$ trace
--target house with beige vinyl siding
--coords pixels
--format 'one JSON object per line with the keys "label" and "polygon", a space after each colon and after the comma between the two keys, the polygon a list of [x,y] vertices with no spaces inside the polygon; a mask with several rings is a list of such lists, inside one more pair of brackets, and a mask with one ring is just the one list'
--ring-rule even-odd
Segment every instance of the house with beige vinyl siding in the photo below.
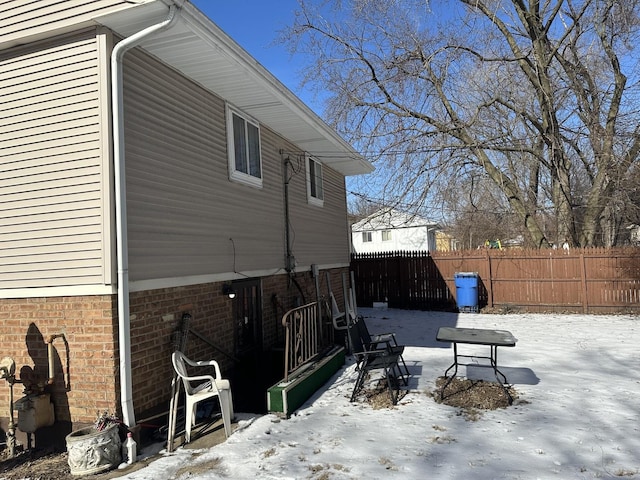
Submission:
{"label": "house with beige vinyl siding", "polygon": [[[48,391],[54,405],[57,432],[68,432],[75,424],[92,423],[99,411],[115,412],[130,427],[165,407],[170,397],[171,353],[185,313],[191,317],[190,328],[199,335],[189,337],[186,354],[195,358],[216,358],[238,389],[255,395],[245,383],[274,374],[264,366],[273,362],[283,339],[279,319],[288,308],[316,299],[314,268],[338,284],[349,263],[349,232],[346,214],[345,176],[369,173],[373,167],[263,67],[187,0],[18,1],[0,3],[0,279],[1,357],[11,357],[26,391]],[[0,405],[8,405],[9,390],[0,382]],[[233,301],[221,292],[229,284],[238,294]],[[9,422],[3,409],[2,428]]]}

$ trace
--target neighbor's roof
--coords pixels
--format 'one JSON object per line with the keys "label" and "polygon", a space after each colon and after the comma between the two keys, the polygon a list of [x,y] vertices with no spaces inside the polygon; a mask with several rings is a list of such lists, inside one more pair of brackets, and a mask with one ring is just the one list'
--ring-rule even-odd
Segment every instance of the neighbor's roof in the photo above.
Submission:
{"label": "neighbor's roof", "polygon": [[[369,173],[375,169],[316,114],[204,14],[188,1],[181,5],[178,19],[171,28],[153,35],[141,43],[142,48],[213,92],[284,137],[306,152],[318,157],[320,161],[346,176]],[[93,19],[98,23],[107,27],[123,37],[129,36],[148,26],[163,21],[168,15],[168,5],[162,1],[150,1],[119,12]]]}
{"label": "neighbor's roof", "polygon": [[439,228],[438,223],[419,216],[405,213],[394,209],[386,208],[377,211],[352,225],[352,231],[360,231],[381,230],[405,228],[418,227],[428,227]]}

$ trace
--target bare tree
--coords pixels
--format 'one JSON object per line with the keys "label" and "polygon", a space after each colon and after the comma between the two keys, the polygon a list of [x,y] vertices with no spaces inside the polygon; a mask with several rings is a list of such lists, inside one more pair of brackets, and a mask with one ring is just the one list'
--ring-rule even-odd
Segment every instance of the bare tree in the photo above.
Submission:
{"label": "bare tree", "polygon": [[329,94],[325,116],[338,130],[375,162],[380,172],[386,174],[383,203],[390,204],[392,199],[417,206],[442,198],[448,190],[461,188],[479,174],[489,179],[501,194],[508,211],[517,217],[531,244],[539,248],[564,239],[576,246],[613,245],[624,218],[625,180],[638,161],[639,136],[637,38],[639,9],[637,0],[452,0],[443,2],[419,0],[330,0],[312,5],[302,1],[295,25],[285,34],[295,51],[312,55],[315,60],[306,71],[306,79]]}
{"label": "bare tree", "polygon": [[521,244],[524,238],[519,223],[513,214],[509,211],[506,200],[496,188],[492,188],[490,179],[478,175],[474,177],[470,177],[467,182],[454,189],[443,189],[441,195],[447,211],[450,215],[450,220],[444,223],[447,232],[453,235],[461,244],[465,248],[476,248],[484,245],[488,242],[499,240],[505,245],[517,240]]}

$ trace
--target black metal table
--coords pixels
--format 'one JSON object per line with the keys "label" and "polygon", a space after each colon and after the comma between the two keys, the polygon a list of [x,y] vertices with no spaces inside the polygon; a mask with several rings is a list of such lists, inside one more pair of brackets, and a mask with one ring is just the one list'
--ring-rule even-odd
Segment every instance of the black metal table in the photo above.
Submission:
{"label": "black metal table", "polygon": [[[512,398],[507,387],[507,377],[498,369],[497,362],[497,347],[514,347],[517,341],[510,331],[503,330],[499,330],[468,328],[448,327],[440,327],[438,331],[436,339],[441,342],[448,342],[453,344],[454,356],[454,361],[451,366],[446,369],[444,376],[448,379],[441,391],[441,400],[444,396],[444,391],[458,373],[459,357],[472,358],[481,358],[488,359],[493,370],[497,381],[501,384],[511,404]],[[466,344],[485,345],[490,347],[490,356],[464,355],[458,353],[458,344]],[[448,374],[451,369],[454,369],[453,374],[448,378]]]}

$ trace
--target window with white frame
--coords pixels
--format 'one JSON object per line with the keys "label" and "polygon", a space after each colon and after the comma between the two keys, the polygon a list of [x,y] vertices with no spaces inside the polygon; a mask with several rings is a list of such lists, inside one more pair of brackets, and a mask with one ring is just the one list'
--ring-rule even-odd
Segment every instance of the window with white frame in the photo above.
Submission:
{"label": "window with white frame", "polygon": [[384,242],[393,240],[392,239],[392,234],[391,230],[383,230],[381,233],[382,241]]}
{"label": "window with white frame", "polygon": [[362,232],[362,239],[363,243],[373,242],[372,241],[372,232],[370,231],[366,231]]}
{"label": "window with white frame", "polygon": [[229,164],[230,178],[253,186],[262,187],[262,173],[260,139],[260,129],[258,123],[248,118],[228,106],[227,112],[228,149],[229,155]]}
{"label": "window with white frame", "polygon": [[324,196],[323,179],[322,164],[315,160],[307,156],[307,191],[309,203],[320,206],[323,205]]}

